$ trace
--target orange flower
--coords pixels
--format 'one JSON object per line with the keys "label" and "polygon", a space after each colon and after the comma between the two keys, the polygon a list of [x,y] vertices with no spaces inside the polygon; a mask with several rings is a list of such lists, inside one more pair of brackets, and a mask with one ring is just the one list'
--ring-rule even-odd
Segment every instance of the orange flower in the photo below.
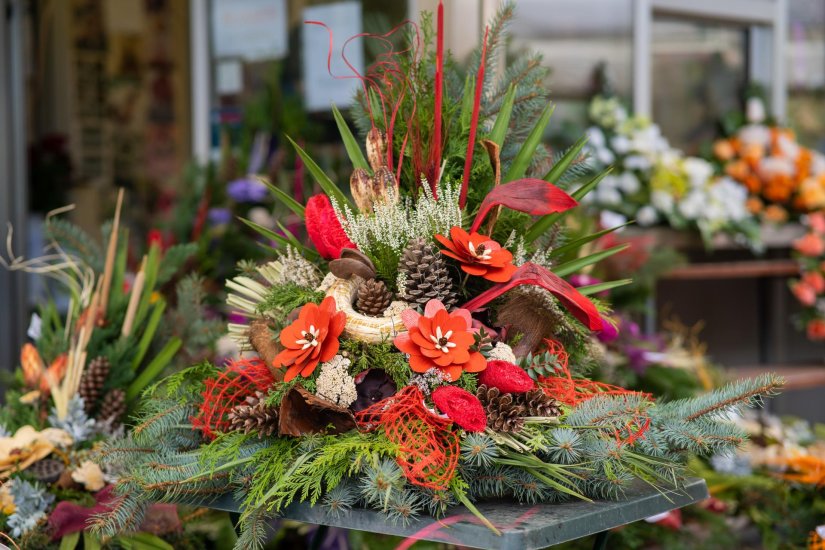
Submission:
{"label": "orange flower", "polygon": [[802,281],[809,285],[813,288],[816,293],[820,294],[825,292],[825,278],[821,272],[815,271],[808,271],[802,274]]}
{"label": "orange flower", "polygon": [[313,303],[307,303],[301,309],[297,320],[280,332],[280,342],[286,348],[276,356],[273,362],[275,368],[288,367],[284,379],[285,383],[299,375],[309,377],[319,363],[331,360],[339,350],[339,337],[345,326],[347,315],[343,312],[337,312],[334,298],[326,297],[319,306]]}
{"label": "orange flower", "polygon": [[794,248],[803,255],[809,257],[815,257],[822,256],[825,251],[825,242],[822,237],[813,233],[809,233],[792,243]]}
{"label": "orange flower", "polygon": [[808,223],[811,228],[815,233],[820,234],[825,234],[825,213],[821,212],[816,212],[808,215]]}
{"label": "orange flower", "polygon": [[758,214],[763,210],[764,206],[761,200],[757,197],[748,197],[746,204],[748,211],[754,214]]}
{"label": "orange flower", "polygon": [[817,296],[816,290],[809,284],[803,281],[799,281],[791,286],[791,291],[797,299],[802,305],[810,307],[816,302]]}
{"label": "orange flower", "polygon": [[807,335],[809,339],[816,341],[821,341],[825,340],[825,319],[814,319],[809,321],[807,325]]}
{"label": "orange flower", "polygon": [[788,213],[786,209],[779,205],[774,204],[770,204],[765,208],[764,213],[764,217],[769,221],[776,223],[780,223],[785,222],[788,218]]}
{"label": "orange flower", "polygon": [[450,231],[451,240],[441,235],[434,236],[448,250],[441,250],[442,254],[455,259],[461,263],[461,269],[468,274],[482,277],[493,282],[508,282],[517,268],[512,263],[512,254],[487,236],[479,234],[476,232],[468,233],[460,227],[454,226]]}
{"label": "orange flower", "polygon": [[716,141],[713,145],[713,151],[716,157],[723,161],[727,161],[733,158],[736,152],[732,143],[729,140],[721,139]]}
{"label": "orange flower", "polygon": [[422,374],[432,368],[442,370],[450,381],[457,381],[463,372],[480,372],[486,368],[486,360],[480,352],[471,350],[475,340],[473,334],[472,319],[468,310],[456,309],[448,313],[443,303],[437,300],[431,300],[426,304],[423,316],[411,309],[405,310],[401,315],[402,320],[407,328],[407,332],[400,333],[394,340],[394,345],[409,356],[410,369]]}

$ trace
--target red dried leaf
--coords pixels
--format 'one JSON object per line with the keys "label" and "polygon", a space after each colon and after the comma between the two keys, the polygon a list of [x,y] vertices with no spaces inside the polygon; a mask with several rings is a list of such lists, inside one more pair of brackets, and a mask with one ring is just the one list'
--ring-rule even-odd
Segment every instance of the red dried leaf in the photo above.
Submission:
{"label": "red dried leaf", "polygon": [[525,178],[494,187],[483,200],[472,226],[471,232],[478,229],[489,211],[496,205],[502,205],[513,210],[534,215],[544,215],[565,211],[578,205],[577,201],[565,192],[551,183],[539,179]]}
{"label": "red dried leaf", "polygon": [[506,292],[519,285],[530,284],[542,287],[551,293],[580,321],[591,330],[595,331],[603,329],[603,321],[595,305],[565,280],[548,270],[535,264],[528,262],[519,267],[508,282],[497,284],[465,304],[461,307],[472,312],[477,310]]}

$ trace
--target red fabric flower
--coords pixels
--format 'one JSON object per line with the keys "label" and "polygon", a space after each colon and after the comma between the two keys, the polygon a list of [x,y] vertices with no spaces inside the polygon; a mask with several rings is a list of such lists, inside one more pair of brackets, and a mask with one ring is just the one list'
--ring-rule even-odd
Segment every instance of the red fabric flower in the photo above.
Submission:
{"label": "red fabric flower", "polygon": [[493,282],[508,282],[517,268],[512,263],[513,255],[489,237],[476,232],[468,233],[460,227],[454,226],[450,231],[451,240],[441,235],[434,236],[447,249],[440,252],[445,255],[461,262],[461,269],[468,274],[482,277]]}
{"label": "red fabric flower", "polygon": [[425,312],[423,316],[411,309],[406,310],[400,314],[408,332],[401,332],[394,340],[395,347],[408,354],[411,369],[416,372],[423,373],[432,368],[443,370],[451,382],[457,380],[463,372],[481,372],[486,366],[486,360],[480,352],[469,350],[475,341],[472,326],[472,319],[469,312],[463,309],[456,309],[448,313],[443,303],[437,300],[430,300],[425,307]]}
{"label": "red fabric flower", "polygon": [[524,393],[535,388],[535,383],[525,371],[520,367],[512,363],[501,360],[493,360],[487,362],[487,368],[479,374],[479,383],[492,387],[498,388],[501,392],[508,393]]}
{"label": "red fabric flower", "polygon": [[314,246],[321,256],[327,260],[340,258],[342,248],[351,248],[356,249],[357,247],[347,236],[342,227],[340,222],[335,213],[329,198],[324,194],[318,194],[309,199],[305,208],[305,223],[307,232]]}
{"label": "red fabric flower", "polygon": [[283,381],[288,382],[299,374],[304,377],[310,376],[319,363],[331,360],[339,350],[339,337],[345,327],[346,313],[336,311],[336,304],[333,297],[326,297],[319,306],[313,303],[307,303],[301,309],[297,320],[280,332],[280,340],[285,349],[276,356],[273,362],[275,368],[289,367]]}
{"label": "red fabric flower", "polygon": [[477,397],[463,389],[455,386],[442,386],[432,391],[432,398],[438,409],[460,427],[469,432],[477,432],[484,431],[487,423],[487,419],[483,406]]}

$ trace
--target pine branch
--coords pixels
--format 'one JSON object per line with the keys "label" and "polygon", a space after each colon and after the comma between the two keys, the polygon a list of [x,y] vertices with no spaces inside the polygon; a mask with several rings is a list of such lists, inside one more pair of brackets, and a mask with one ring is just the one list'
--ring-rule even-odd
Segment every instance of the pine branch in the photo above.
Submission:
{"label": "pine branch", "polygon": [[659,406],[656,410],[656,416],[660,418],[666,417],[683,419],[690,422],[703,418],[728,414],[746,406],[758,406],[763,398],[775,395],[784,384],[784,379],[772,373],[766,373],[754,378],[741,380],[728,384],[709,393],[693,398],[670,402]]}

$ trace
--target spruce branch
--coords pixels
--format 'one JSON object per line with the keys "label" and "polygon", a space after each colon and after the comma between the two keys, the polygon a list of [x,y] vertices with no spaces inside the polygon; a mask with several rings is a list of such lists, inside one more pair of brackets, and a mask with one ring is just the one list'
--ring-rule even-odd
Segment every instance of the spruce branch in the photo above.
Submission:
{"label": "spruce branch", "polygon": [[784,384],[784,379],[772,373],[765,373],[754,378],[740,380],[726,385],[711,392],[697,397],[670,402],[659,406],[655,411],[656,418],[680,418],[689,422],[700,419],[726,415],[745,407],[752,407],[760,405],[763,398],[775,395]]}

